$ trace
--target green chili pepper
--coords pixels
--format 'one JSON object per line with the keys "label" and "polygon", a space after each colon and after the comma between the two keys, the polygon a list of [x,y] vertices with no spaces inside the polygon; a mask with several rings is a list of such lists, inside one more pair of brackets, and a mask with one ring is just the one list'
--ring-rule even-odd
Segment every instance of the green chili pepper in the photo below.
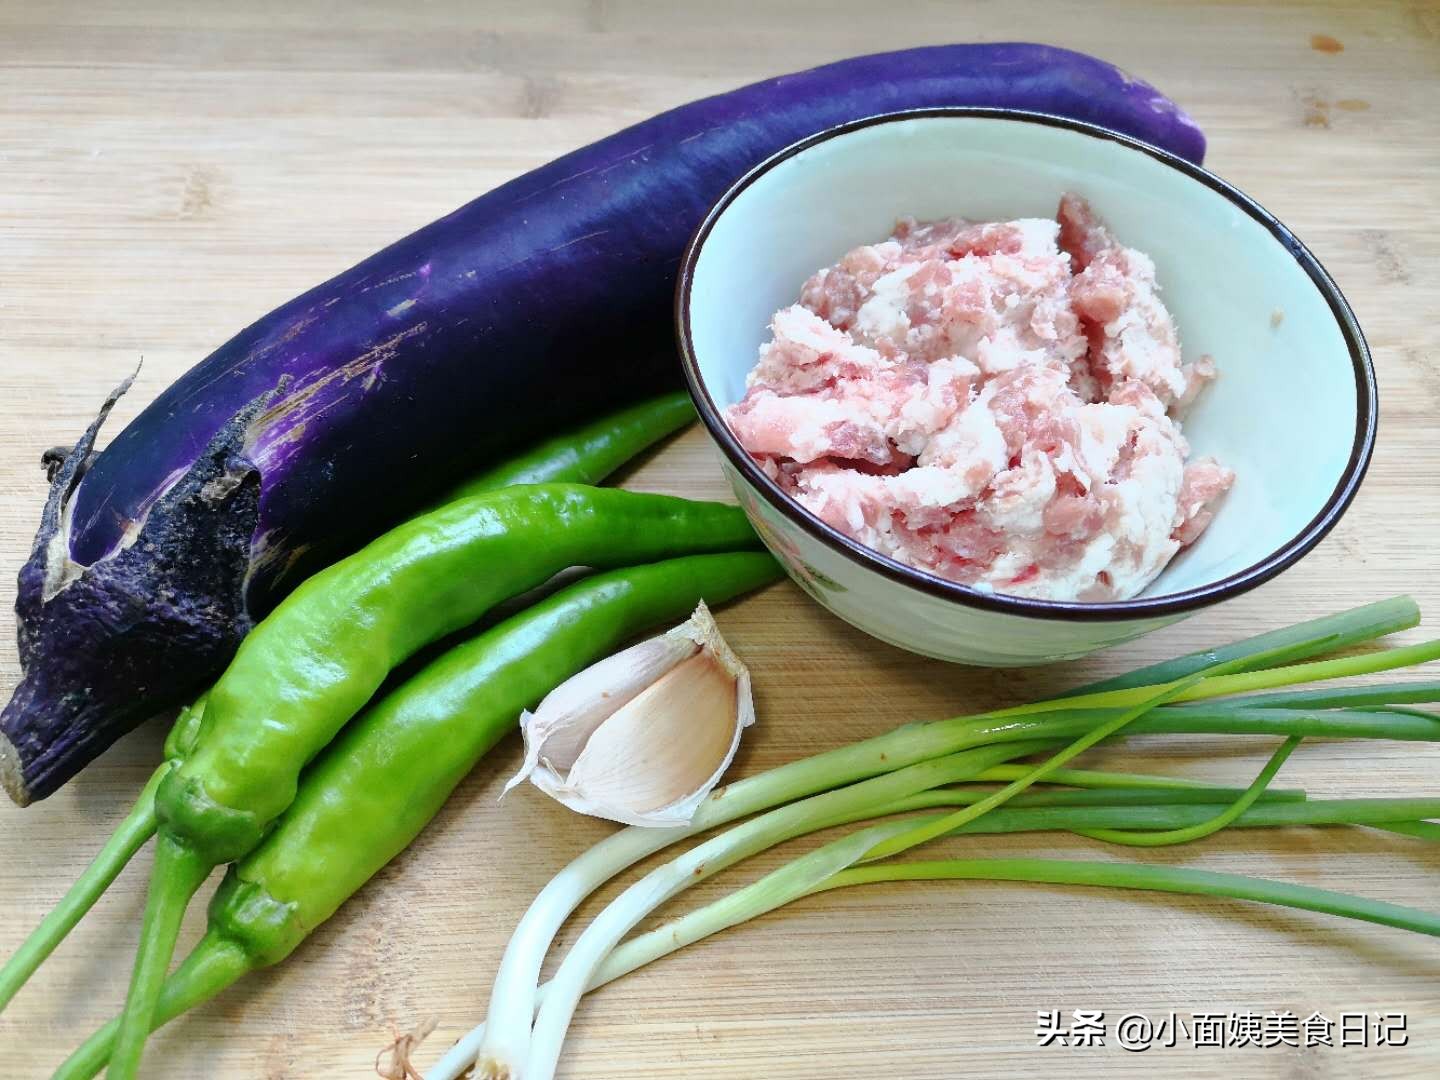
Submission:
{"label": "green chili pepper", "polygon": [[515,485],[556,482],[596,484],[654,444],[693,421],[696,414],[687,392],[675,392],[658,397],[547,441],[530,452],[468,480],[439,500],[441,505],[485,492]]}
{"label": "green chili pepper", "polygon": [[[621,411],[568,434],[550,440],[522,456],[475,477],[451,493],[445,504],[521,483],[554,482],[596,483],[694,416],[687,395],[675,392]],[[195,743],[204,699],[181,713],[166,742],[164,763],[143,789],[133,809],[68,892],[0,971],[0,1011],[108,888],[133,855],[155,832],[158,824],[153,804],[154,792],[161,780]]]}
{"label": "green chili pepper", "polygon": [[[371,877],[418,836],[464,776],[500,737],[513,730],[520,710],[535,705],[551,689],[649,627],[686,616],[700,599],[716,604],[779,578],[779,567],[767,554],[740,553],[688,557],[596,575],[573,585],[442,655],[351,723],[305,775],[299,795],[261,845],[230,870],[210,904],[208,933],[165,984],[154,1017],[155,1027],[214,996],[248,972],[281,961]],[[91,1037],[55,1074],[55,1080],[92,1077],[104,1066],[120,1026],[115,1020]]]}
{"label": "green chili pepper", "polygon": [[412,520],[306,581],[251,632],[209,694],[195,750],[163,778],[154,798],[159,822],[151,880],[127,1002],[109,1074],[114,1080],[133,1080],[184,913],[192,896],[215,866],[246,856],[293,801],[300,771],[368,701],[392,670],[422,647],[473,623],[498,602],[527,591],[572,565],[613,566],[686,553],[733,550],[756,542],[742,511],[732,506],[578,485],[554,484],[511,488],[466,499]]}

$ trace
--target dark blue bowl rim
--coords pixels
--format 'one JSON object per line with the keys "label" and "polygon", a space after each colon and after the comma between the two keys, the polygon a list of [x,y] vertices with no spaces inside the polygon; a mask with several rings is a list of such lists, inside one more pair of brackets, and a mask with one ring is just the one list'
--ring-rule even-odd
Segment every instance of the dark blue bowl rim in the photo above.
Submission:
{"label": "dark blue bowl rim", "polygon": [[[1257,202],[1215,174],[1162,149],[1101,126],[1041,112],[981,107],[938,107],[882,113],[827,129],[784,148],[743,175],[711,207],[683,253],[675,297],[676,331],[684,376],[703,423],[731,464],[772,507],[815,539],[900,584],[973,608],[1021,616],[1076,621],[1111,621],[1174,616],[1226,600],[1259,586],[1297,562],[1328,534],[1352,502],[1373,457],[1378,421],[1378,392],[1370,351],[1352,309],[1328,271],[1293,232]],[[1323,507],[1295,536],[1259,562],[1215,582],[1179,592],[1124,601],[1092,603],[1025,598],[978,590],[900,563],[869,548],[825,524],[780,489],[737,442],[701,378],[692,337],[690,305],[696,262],[717,220],[748,187],[779,164],[820,143],[869,127],[901,121],[939,117],[983,118],[1042,124],[1114,142],[1149,156],[1216,191],[1264,227],[1300,265],[1327,302],[1343,336],[1355,373],[1357,409],[1354,436],[1347,466]]]}

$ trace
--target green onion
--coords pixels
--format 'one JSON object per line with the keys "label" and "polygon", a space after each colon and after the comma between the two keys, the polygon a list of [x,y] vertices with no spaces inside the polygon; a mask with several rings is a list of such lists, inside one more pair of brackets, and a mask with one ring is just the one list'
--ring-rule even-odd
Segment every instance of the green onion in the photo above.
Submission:
{"label": "green onion", "polygon": [[[857,861],[866,848],[907,823],[901,821],[858,832],[777,869],[756,882],[621,945],[605,961],[590,984],[593,989],[677,949],[726,928],[742,923],[801,897],[859,882],[862,875],[889,881],[886,870],[906,863],[874,863],[842,875],[841,864]],[[1335,800],[1250,810],[1237,824],[1267,827],[1299,825],[1364,823],[1387,814],[1419,813],[1440,817],[1440,800]],[[1327,897],[1327,906],[1290,904],[1353,917],[1352,910],[1406,911],[1406,922],[1386,921],[1407,930],[1440,924],[1440,917],[1325,890],[1283,885],[1282,890]],[[1000,809],[958,831],[962,833],[1005,833],[1067,828],[1066,815]],[[1096,808],[1089,813],[1143,821],[1144,808]],[[1207,814],[1209,808],[1184,806],[1170,809],[1174,815]],[[1215,880],[1256,883],[1258,879],[1215,873]],[[974,865],[991,862],[1043,862],[1048,860],[971,860]],[[1064,863],[1074,865],[1125,866],[1111,863]],[[1255,899],[1230,892],[1212,894]],[[1150,808],[1151,813],[1163,813],[1165,808]]]}
{"label": "green onion", "polygon": [[521,1075],[539,1080],[552,1077],[574,1009],[597,968],[628,932],[653,910],[682,891],[732,864],[784,841],[840,823],[874,815],[876,809],[908,794],[969,777],[1000,761],[1044,748],[1045,744],[1025,743],[983,747],[920,763],[771,810],[714,837],[641,878],[601,912],[581,934],[552,979],[550,992],[535,1016],[530,1049]]}
{"label": "green onion", "polygon": [[1440,702],[1440,680],[1380,683],[1349,687],[1326,686],[1308,690],[1292,690],[1244,695],[1228,699],[1227,704],[1245,707],[1281,707],[1318,709],[1379,707]]}
{"label": "green onion", "polygon": [[[1403,821],[1379,822],[1373,823],[1374,828],[1430,841],[1440,841],[1440,824],[1425,820]],[[1440,817],[1440,814],[1417,815],[1417,816],[1432,817]]]}
{"label": "green onion", "polygon": [[[1059,830],[1099,839],[1091,834],[1107,829],[1180,830],[1207,822],[1234,804],[1221,802],[1207,803],[1094,804],[1075,806],[1016,805],[1017,801],[959,826],[946,835],[986,835]],[[1420,819],[1440,817],[1440,799],[1377,798],[1307,800],[1294,802],[1258,802],[1237,815],[1228,828],[1269,828],[1329,826],[1367,826],[1392,831],[1398,825],[1406,834],[1429,840],[1440,839],[1436,834],[1408,828],[1412,824],[1431,825]],[[886,807],[884,813],[899,814],[965,803],[949,796],[950,788],[908,796]]]}
{"label": "green onion", "polygon": [[[1432,934],[1440,933],[1440,917],[1421,911],[1307,886],[1288,885],[1239,875],[1127,864],[1036,859],[987,859],[871,864],[852,870],[849,865],[888,833],[884,826],[860,832],[782,867],[754,883],[653,930],[625,941],[610,953],[587,981],[587,993],[688,945],[807,896],[843,887],[883,881],[964,879],[1022,881],[1145,889],[1258,901],[1337,915]],[[1347,822],[1346,803],[1393,804],[1383,812],[1404,813],[1410,800],[1334,800],[1330,803],[1307,803],[1299,808],[1315,819],[1264,821],[1265,826]],[[959,831],[963,833],[1029,831],[1039,822],[1020,825],[1025,810],[999,810]],[[450,1080],[446,1064],[452,1056],[461,1059],[463,1068],[473,1061],[485,1030],[483,1025],[467,1035],[428,1076],[430,1080]],[[1440,816],[1440,800],[1430,800],[1421,811]],[[542,1006],[551,989],[549,984],[538,987],[536,1002]],[[1244,815],[1236,824],[1251,824]]]}
{"label": "green onion", "polygon": [[[906,863],[886,862],[854,867],[875,846],[913,826],[913,819],[881,824],[843,837],[781,867],[745,887],[620,945],[595,969],[586,990],[601,986],[680,948],[806,896],[842,887],[880,881],[961,878],[1046,882],[1144,889],[1242,899],[1327,913],[1440,936],[1440,915],[1318,888],[1286,884],[1234,874],[1128,864],[1037,859],[988,859]],[[1440,815],[1440,800],[1373,800],[1314,802],[1262,808],[1245,813],[1238,824],[1269,827],[1302,824],[1340,824],[1409,813]],[[958,831],[968,833],[1032,831],[1037,828],[1067,828],[1064,815],[1021,810],[998,810]],[[1142,819],[1146,808],[1095,808],[1089,813]],[[1170,807],[1173,814],[1210,813],[1209,807]]]}
{"label": "green onion", "polygon": [[1276,649],[1298,648],[1296,660],[1365,642],[1420,625],[1420,609],[1412,597],[1398,596],[1392,598],[1273,631],[1217,648],[1199,651],[1078,688],[1070,693],[1081,694],[1159,684],[1185,678],[1213,665],[1246,658]]}
{"label": "green onion", "polygon": [[[1297,710],[1278,708],[1234,708],[1218,702],[1199,706],[1157,708],[1127,724],[1127,734],[1208,734],[1347,739],[1374,739],[1432,742],[1440,738],[1440,722],[1434,718],[1386,710]],[[1055,712],[1015,718],[1004,723],[978,724],[978,729],[988,731],[993,740],[1026,739],[1044,736],[1066,738],[1082,735],[1114,714],[1106,710],[1088,709],[1067,713]]]}
{"label": "green onion", "polygon": [[[1047,783],[1087,788],[1117,787],[1122,788],[1211,790],[1212,785],[1189,778],[1095,770],[1069,769],[1061,768],[1053,771],[1047,778]],[[1014,780],[1026,774],[1030,768],[1023,765],[1005,764],[991,767],[975,778],[978,782]]]}
{"label": "green onion", "polygon": [[1191,842],[1218,832],[1241,817],[1258,799],[1302,739],[1297,736],[1288,737],[1272,756],[1250,787],[1230,806],[1210,819],[1180,828],[1136,832],[1105,828],[1075,831],[1090,838],[1118,844],[1156,847]]}
{"label": "green onion", "polygon": [[[1028,791],[1015,796],[1006,803],[1010,807],[1113,806],[1188,804],[1227,805],[1245,794],[1248,788],[1201,785],[1179,788],[1134,788],[1105,785],[1094,789],[1074,790],[1055,788]],[[937,798],[935,805],[970,805],[1002,789],[989,785],[968,782],[964,787],[938,789],[926,794]],[[1258,795],[1261,802],[1304,801],[1306,794],[1303,789],[1268,787]],[[1065,783],[1052,774],[1046,777],[1046,784]]]}
{"label": "green onion", "polygon": [[[1410,646],[1380,650],[1353,656],[1212,675],[1200,678],[1175,695],[1174,701],[1182,702],[1275,689],[1308,682],[1329,680],[1398,669],[1440,658],[1440,641],[1433,640]],[[1118,708],[1138,705],[1157,689],[1157,684],[1073,695],[1040,703],[1015,707],[986,714],[992,718],[1033,715],[1050,711],[1089,708]],[[1292,656],[1305,650],[1298,644],[1273,651]],[[1249,663],[1254,657],[1248,655],[1235,660],[1226,661],[1224,666]]]}
{"label": "green onion", "polygon": [[1196,674],[1166,686],[1157,693],[1152,693],[1137,704],[1100,723],[1046,760],[998,791],[961,810],[936,820],[919,825],[909,831],[889,837],[864,856],[867,860],[884,858],[927,842],[985,814],[1046,777],[1086,750],[1117,733],[1123,727],[1152,709],[1176,697],[1200,681],[1202,676]]}
{"label": "green onion", "polygon": [[[1315,737],[1358,737],[1440,741],[1436,718],[1389,710],[1320,709],[1317,699],[1242,707],[1210,699],[1239,694],[1256,695],[1307,682],[1346,678],[1401,668],[1440,657],[1440,641],[1311,663],[1310,657],[1416,623],[1414,601],[1399,598],[1147,669],[1059,699],[967,717],[906,726],[873,739],[799,761],[713,792],[687,828],[668,830],[622,830],[577,859],[545,887],[522,919],[508,946],[493,988],[486,1029],[462,1040],[431,1074],[432,1080],[450,1080],[478,1058],[478,1077],[524,1074],[530,1080],[548,1077],[576,1002],[616,943],[636,921],[689,883],[783,839],[844,821],[876,815],[886,790],[891,803],[908,796],[891,785],[865,786],[924,763],[985,749],[994,755],[981,771],[1063,740],[1077,740],[1063,756],[1023,773],[1007,773],[1008,787],[981,796],[947,823],[973,819],[1042,778],[1080,772],[1059,767],[1085,748],[1124,729],[1132,733],[1228,733]],[[791,814],[767,815],[720,835],[633,886],[583,933],[540,1012],[535,1012],[540,971],[546,951],[566,918],[586,896],[639,859],[706,830],[797,800],[807,801]],[[828,820],[810,799],[833,793]],[[932,789],[946,781],[934,779],[909,794]],[[679,864],[688,866],[684,883],[675,874]],[[1418,700],[1396,690],[1394,702]],[[1273,804],[1258,802],[1239,818]],[[1183,707],[1158,702],[1206,702]]]}
{"label": "green onion", "polygon": [[[1245,899],[1331,913],[1430,934],[1440,934],[1440,915],[1329,891],[1231,874],[1105,862],[1088,862],[1036,859],[993,859],[871,863],[853,867],[871,849],[910,824],[903,821],[873,826],[826,845],[767,874],[755,882],[630,941],[615,950],[598,971],[592,985],[601,985],[679,948],[769,912],[802,897],[837,888],[879,881],[966,877],[1143,888]],[[993,875],[979,872],[981,867],[994,871]]]}
{"label": "green onion", "polygon": [[985,859],[873,864],[841,871],[811,890],[811,894],[856,885],[888,881],[945,880],[991,880],[1099,886],[1239,899],[1330,914],[1440,937],[1440,915],[1328,890],[1227,873],[1138,864],[1032,858],[1028,859]]}

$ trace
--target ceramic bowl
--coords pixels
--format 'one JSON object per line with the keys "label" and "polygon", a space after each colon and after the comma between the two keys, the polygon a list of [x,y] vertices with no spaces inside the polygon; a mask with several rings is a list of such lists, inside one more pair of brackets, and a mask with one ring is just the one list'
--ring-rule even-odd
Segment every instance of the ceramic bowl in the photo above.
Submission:
{"label": "ceramic bowl", "polygon": [[[1166,153],[1102,128],[1046,115],[986,109],[942,109],[879,116],[828,131],[786,149],[738,180],[710,211],[684,255],[677,296],[678,337],[688,383],[738,497],[765,542],[800,586],[833,613],[879,639],[930,657],[986,666],[1019,666],[1072,658],[1134,638],[1255,587],[1297,562],[1333,527],[1353,498],[1371,457],[1377,418],[1376,384],[1366,344],[1345,298],[1316,259],[1275,217],[1219,177]],[[1177,557],[1140,597],[1119,603],[1056,602],[981,592],[895,562],[833,530],[780,490],[742,449],[723,420],[723,410],[741,398],[773,312],[794,302],[806,277],[857,245],[885,238],[900,215],[998,220],[1053,216],[1061,193],[1083,194],[1123,242],[1151,254],[1188,358],[1211,353],[1221,372],[1183,422],[1195,456],[1212,454],[1235,469],[1239,479],[1200,540]]]}

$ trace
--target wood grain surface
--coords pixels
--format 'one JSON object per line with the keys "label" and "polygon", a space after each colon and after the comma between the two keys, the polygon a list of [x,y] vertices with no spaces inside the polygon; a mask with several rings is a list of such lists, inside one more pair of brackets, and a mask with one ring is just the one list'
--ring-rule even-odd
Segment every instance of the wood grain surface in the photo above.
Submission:
{"label": "wood grain surface", "polygon": [[[30,544],[43,496],[40,451],[75,439],[106,392],[145,359],[135,390],[117,410],[117,426],[194,361],[274,305],[508,177],[658,110],[764,76],[864,51],[951,40],[1042,39],[1098,53],[1155,82],[1189,108],[1211,137],[1210,165],[1275,212],[1310,244],[1350,297],[1373,346],[1384,406],[1378,455],[1358,501],[1329,540],[1281,579],[1225,606],[1092,661],[1020,674],[967,670],[914,658],[852,632],[785,584],[727,609],[720,622],[755,672],[760,720],[736,767],[746,774],[910,720],[1020,701],[1082,679],[1401,591],[1440,607],[1434,538],[1440,531],[1440,330],[1440,9],[1433,3],[908,2],[680,4],[646,1],[83,3],[2,0],[0,21],[0,692],[16,683],[11,585]],[[1440,957],[1428,940],[1315,916],[1231,904],[1059,888],[977,884],[880,887],[815,899],[691,949],[600,993],[581,1007],[564,1075],[593,1078],[1134,1076],[1415,1077],[1440,1074]],[[433,1016],[440,1026],[417,1057],[423,1066],[480,1016],[502,946],[528,900],[564,861],[609,831],[526,791],[497,808],[494,798],[519,755],[512,741],[485,761],[429,830],[280,969],[258,974],[153,1039],[146,1075],[227,1080],[365,1076],[394,1030]],[[27,810],[0,807],[0,951],[10,952],[88,860],[153,766],[163,732],[154,724],[127,738],[54,798]],[[0,1020],[0,1074],[41,1078],[122,1000],[149,859],[144,854]],[[1406,1048],[1225,1050],[1036,1047],[1036,1009],[1130,1011],[1408,1012]],[[1189,866],[1236,869],[1436,908],[1437,855],[1415,840],[1334,831],[1232,834],[1148,857]],[[1329,795],[1437,793],[1440,747],[1306,744],[1281,780]],[[1270,747],[1198,739],[1137,741],[1093,759],[1243,783]],[[727,498],[708,443],[693,430],[631,472],[631,487]],[[1044,835],[1016,842],[951,842],[950,851],[1100,853],[1092,843]],[[699,891],[706,898],[775,864],[763,857]]]}

